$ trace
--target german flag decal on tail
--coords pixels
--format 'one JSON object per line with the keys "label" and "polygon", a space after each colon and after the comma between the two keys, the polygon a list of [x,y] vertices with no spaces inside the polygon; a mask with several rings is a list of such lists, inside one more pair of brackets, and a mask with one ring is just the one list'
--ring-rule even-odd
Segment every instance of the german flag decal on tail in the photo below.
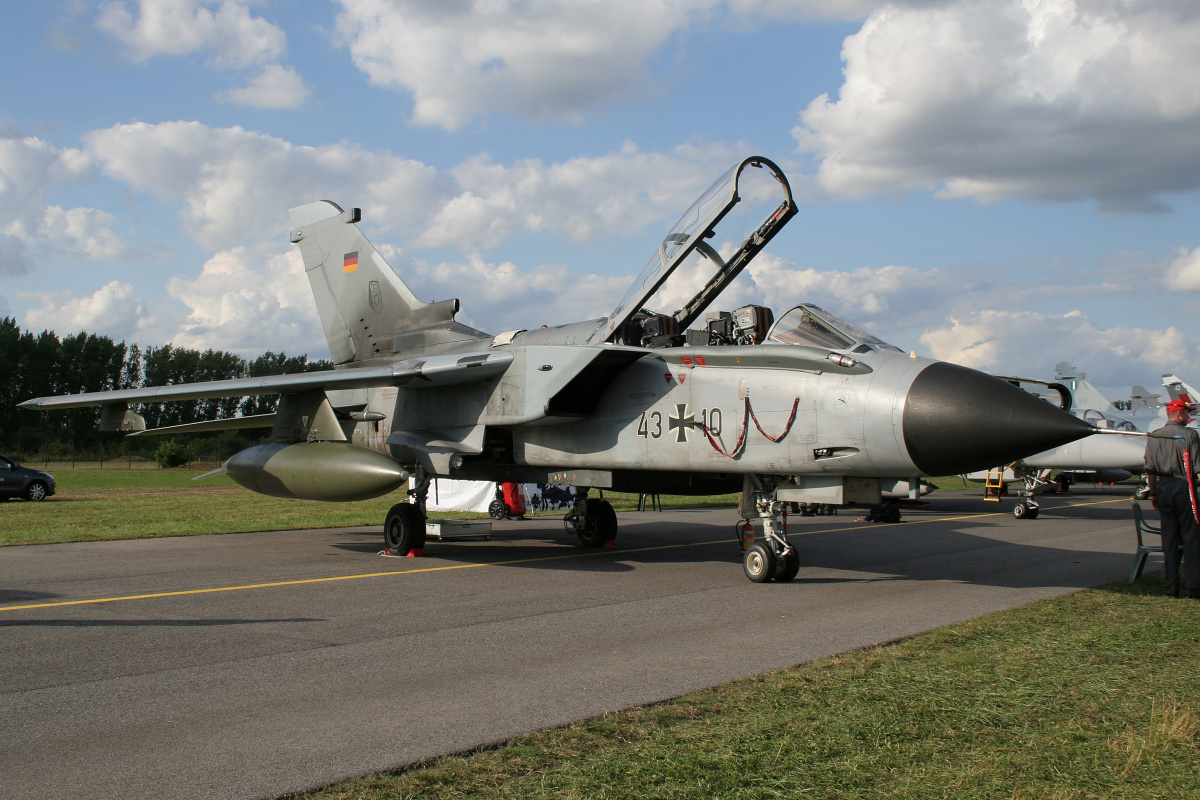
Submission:
{"label": "german flag decal on tail", "polygon": [[358,265],[358,251],[356,251],[344,254],[343,273],[349,273],[357,271]]}

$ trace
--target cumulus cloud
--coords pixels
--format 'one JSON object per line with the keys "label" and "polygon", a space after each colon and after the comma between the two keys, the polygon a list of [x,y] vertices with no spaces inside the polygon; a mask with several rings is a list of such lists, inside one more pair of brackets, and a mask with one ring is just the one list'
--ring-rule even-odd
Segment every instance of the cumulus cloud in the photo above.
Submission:
{"label": "cumulus cloud", "polygon": [[[766,24],[812,20],[858,20],[885,3],[881,0],[560,0],[460,0],[436,4],[428,0],[342,0],[336,29],[357,67],[377,85],[412,93],[414,123],[456,130],[475,117],[497,111],[533,121],[581,121],[587,113],[640,86],[655,86],[650,64],[680,36],[698,30],[749,31]],[[924,8],[945,4],[953,0],[892,0],[888,5]]]}
{"label": "cumulus cloud", "polygon": [[285,209],[322,197],[363,208],[366,222],[389,225],[412,237],[411,248],[450,247],[465,252],[494,247],[515,234],[534,232],[562,236],[574,242],[628,233],[678,213],[747,149],[741,144],[685,145],[666,153],[645,153],[629,142],[619,152],[549,164],[532,158],[504,167],[484,155],[472,158],[443,174],[419,162],[342,143],[318,147],[302,146],[240,128],[214,128],[195,122],[122,124],[86,134],[87,152],[108,176],[184,206],[181,213],[186,229],[203,245],[220,250],[240,244],[249,236],[280,236],[287,228]]}
{"label": "cumulus cloud", "polygon": [[13,219],[39,204],[48,190],[69,184],[86,178],[90,173],[91,166],[88,158],[82,151],[72,148],[57,148],[44,140],[34,137],[21,137],[14,133],[0,134],[0,218]]}
{"label": "cumulus cloud", "polygon": [[91,162],[87,155],[75,148],[57,148],[37,137],[0,136],[0,274],[20,275],[30,270],[34,254],[94,259],[132,258],[141,255],[135,247],[121,240],[112,229],[117,220],[110,214],[99,209],[80,207],[67,209],[44,203],[46,194],[84,180],[91,174]]}
{"label": "cumulus cloud", "polygon": [[1176,249],[1174,257],[1167,268],[1164,280],[1167,288],[1177,291],[1188,292],[1200,291],[1200,247],[1194,249],[1180,248]]}
{"label": "cumulus cloud", "polygon": [[219,93],[216,99],[245,106],[267,109],[282,109],[299,108],[306,102],[311,92],[309,88],[293,69],[276,64],[268,64],[246,87]]}
{"label": "cumulus cloud", "polygon": [[237,247],[217,253],[204,264],[199,276],[194,279],[175,277],[167,282],[168,293],[188,309],[186,317],[176,322],[177,327],[169,340],[178,346],[200,349],[214,348],[247,354],[260,353],[268,349],[310,353],[315,358],[327,350],[299,252],[294,248],[281,252],[273,245],[264,245],[256,248]]}
{"label": "cumulus cloud", "polygon": [[458,191],[433,214],[414,246],[451,246],[464,250],[493,247],[517,232],[539,232],[560,235],[575,242],[640,230],[649,222],[680,212],[725,169],[745,153],[744,147],[723,145],[679,147],[669,153],[644,153],[628,141],[619,152],[595,157],[582,157],[551,165],[532,158],[506,166],[493,163],[486,155],[473,158],[450,170]]}
{"label": "cumulus cloud", "polygon": [[368,222],[412,225],[450,196],[449,183],[432,168],[418,162],[341,143],[318,147],[296,146],[274,137],[235,128],[213,128],[197,122],[172,122],[158,124],[134,123],[91,132],[85,138],[87,148],[108,176],[153,193],[163,200],[183,203],[181,214],[186,230],[203,245],[214,250],[231,248],[251,237],[280,237],[289,228],[285,209],[325,197],[361,207]]}
{"label": "cumulus cloud", "polygon": [[328,352],[298,250],[281,251],[277,244],[223,250],[206,261],[196,279],[175,276],[166,281],[167,293],[176,303],[152,301],[140,296],[132,284],[114,279],[90,295],[80,297],[69,291],[15,293],[17,298],[35,303],[25,314],[21,323],[24,328],[73,332],[78,330],[101,331],[114,338],[146,344],[169,343],[186,348],[227,350],[248,356],[270,349],[310,353],[315,358]]}
{"label": "cumulus cloud", "polygon": [[922,307],[939,304],[950,294],[961,295],[975,289],[977,284],[942,270],[922,270],[909,266],[886,265],[881,267],[864,267],[849,271],[825,270],[800,267],[768,254],[758,256],[748,270],[769,304],[780,306],[802,302],[813,302],[841,315],[852,309],[855,320],[866,320],[862,324],[899,314],[910,314]]}
{"label": "cumulus cloud", "polygon": [[200,53],[209,54],[216,67],[243,67],[277,60],[286,51],[286,36],[280,28],[260,17],[251,17],[247,3],[228,0],[219,3],[208,0],[140,0],[132,6],[125,0],[102,4],[96,23],[100,30],[111,35],[123,44],[130,59],[139,62],[161,55],[179,56]]}
{"label": "cumulus cloud", "polygon": [[1087,365],[1087,372],[1094,382],[1102,384],[1128,383],[1127,375],[1158,374],[1172,371],[1193,372],[1200,367],[1200,341],[1173,327],[1158,329],[1120,327],[1102,328],[1079,310],[1062,315],[1051,315],[1033,312],[988,309],[952,317],[946,325],[926,332],[920,340],[933,357],[1000,374],[1036,376],[1052,375],[1055,363],[1065,360],[1078,365]]}
{"label": "cumulus cloud", "polygon": [[[733,14],[753,18],[781,20],[853,20],[863,18],[881,5],[881,0],[728,0],[728,8]],[[894,4],[928,6],[949,0],[893,0]]]}
{"label": "cumulus cloud", "polygon": [[688,4],[658,0],[618,0],[574,2],[499,0],[467,0],[451,3],[433,3],[422,0],[342,0],[337,28],[355,63],[374,84],[413,92],[413,121],[455,130],[476,114],[499,111],[535,120],[578,120],[591,107],[631,87],[644,76],[646,58],[659,50],[670,34],[686,25]]}
{"label": "cumulus cloud", "polygon": [[41,209],[41,216],[28,225],[25,219],[15,220],[4,229],[6,234],[45,254],[77,258],[98,259],[125,259],[141,257],[141,252],[132,244],[121,240],[111,228],[117,221],[116,217],[99,209],[81,207],[66,209],[56,206],[46,206]]}
{"label": "cumulus cloud", "polygon": [[859,32],[844,41],[845,81],[836,100],[823,95],[809,104],[793,132],[801,151],[817,155],[819,183],[837,196],[858,197],[891,191],[933,189],[946,198],[969,197],[986,202],[1013,196],[1058,201],[1092,198],[1109,210],[1161,208],[1160,195],[1200,187],[1200,139],[1192,134],[1200,124],[1200,52],[1193,44],[1200,35],[1200,6],[1188,3],[1115,3],[1102,0],[963,0],[927,8],[886,5],[873,12]]}
{"label": "cumulus cloud", "polygon": [[574,275],[564,265],[550,264],[523,269],[510,262],[494,263],[475,254],[463,261],[448,261],[433,263],[412,259],[394,249],[380,248],[381,252],[415,294],[425,302],[457,298],[462,301],[460,321],[491,333],[561,324],[602,317],[613,309],[633,276]]}
{"label": "cumulus cloud", "polygon": [[165,341],[168,330],[164,310],[137,296],[131,284],[112,280],[89,296],[77,297],[70,291],[28,293],[19,291],[15,296],[22,299],[36,301],[39,305],[29,308],[21,322],[22,327],[31,330],[56,330],[60,332],[99,331],[117,340],[152,342]]}

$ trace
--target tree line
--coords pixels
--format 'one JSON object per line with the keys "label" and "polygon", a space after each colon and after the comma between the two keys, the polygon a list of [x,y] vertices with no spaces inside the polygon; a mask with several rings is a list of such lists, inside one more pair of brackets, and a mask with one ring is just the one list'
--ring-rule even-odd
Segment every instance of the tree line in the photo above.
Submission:
{"label": "tree line", "polygon": [[[85,331],[60,338],[52,331],[22,331],[13,317],[0,318],[0,449],[28,454],[47,452],[62,454],[94,451],[120,443],[124,434],[99,432],[100,408],[88,408],[46,413],[17,408],[17,404],[34,397],[325,370],[333,367],[329,360],[310,361],[306,355],[294,356],[269,351],[253,359],[211,349],[202,351],[168,345],[144,348]],[[145,418],[148,429],[199,421],[274,412],[278,401],[276,396],[224,398],[154,404],[136,404],[130,407]],[[159,442],[145,443],[153,449]]]}

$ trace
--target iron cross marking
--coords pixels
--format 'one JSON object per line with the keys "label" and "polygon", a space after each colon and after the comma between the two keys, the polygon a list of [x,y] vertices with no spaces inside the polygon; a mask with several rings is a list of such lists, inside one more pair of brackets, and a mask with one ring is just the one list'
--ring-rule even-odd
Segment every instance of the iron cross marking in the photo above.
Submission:
{"label": "iron cross marking", "polygon": [[668,418],[668,432],[678,429],[676,442],[687,442],[687,430],[694,429],[697,424],[694,419],[694,415],[687,413],[687,404],[677,404],[675,412],[677,416],[672,416]]}

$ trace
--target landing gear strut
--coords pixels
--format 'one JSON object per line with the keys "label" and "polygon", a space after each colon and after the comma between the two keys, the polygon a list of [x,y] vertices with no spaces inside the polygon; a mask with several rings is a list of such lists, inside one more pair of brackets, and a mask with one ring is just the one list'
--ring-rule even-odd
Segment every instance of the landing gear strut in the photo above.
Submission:
{"label": "landing gear strut", "polygon": [[748,520],[751,512],[757,513],[763,524],[763,540],[750,545],[745,550],[743,557],[743,568],[747,578],[756,583],[771,581],[788,582],[797,576],[800,564],[798,552],[787,538],[786,523],[786,507],[784,503],[774,499],[775,479],[767,476],[747,476],[743,489],[742,514]]}
{"label": "landing gear strut", "polygon": [[615,512],[610,503],[602,499],[588,498],[588,488],[578,488],[572,510],[564,518],[564,525],[567,531],[576,534],[580,546],[596,548],[615,545],[615,538],[618,525]]}
{"label": "landing gear strut", "polygon": [[422,469],[418,469],[414,488],[409,490],[410,502],[396,504],[389,511],[385,519],[384,530],[384,547],[388,554],[398,556],[421,557],[426,538],[426,505],[428,490],[432,477]]}
{"label": "landing gear strut", "polygon": [[1034,470],[1024,470],[1017,476],[1022,482],[1021,498],[1011,511],[1016,519],[1036,519],[1040,510],[1040,506],[1034,498],[1034,493],[1036,489],[1049,483],[1048,476],[1048,469],[1044,474]]}

